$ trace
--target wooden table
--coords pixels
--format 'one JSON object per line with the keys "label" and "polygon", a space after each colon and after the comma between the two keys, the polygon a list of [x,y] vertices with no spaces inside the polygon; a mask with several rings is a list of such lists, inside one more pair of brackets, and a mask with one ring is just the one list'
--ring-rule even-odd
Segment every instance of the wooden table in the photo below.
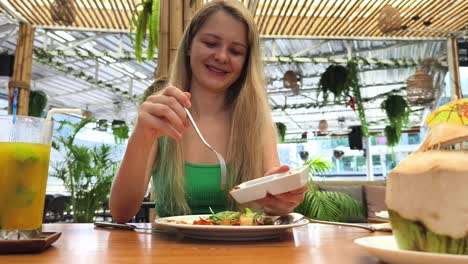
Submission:
{"label": "wooden table", "polygon": [[[389,233],[372,233],[357,228],[315,224],[295,228],[281,238],[266,241],[248,242],[227,242],[198,240],[186,238],[182,239],[170,234],[142,232],[96,228],[91,224],[44,224],[44,231],[54,232],[62,232],[62,236],[52,247],[41,253],[28,255],[0,255],[0,263],[89,263],[168,263],[172,264],[181,263],[201,263],[205,264],[210,263],[249,263],[258,264],[263,263],[274,264],[305,263],[309,264],[326,263],[357,263],[361,264],[380,263],[377,259],[367,254],[352,242],[355,238],[368,236],[389,235]],[[138,226],[149,227],[149,224],[138,224]]]}

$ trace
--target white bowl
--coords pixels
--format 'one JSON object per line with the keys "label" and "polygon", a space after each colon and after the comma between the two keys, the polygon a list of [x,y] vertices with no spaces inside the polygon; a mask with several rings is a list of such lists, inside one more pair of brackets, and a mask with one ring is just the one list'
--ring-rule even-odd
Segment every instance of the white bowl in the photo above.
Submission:
{"label": "white bowl", "polygon": [[309,175],[309,166],[304,166],[304,167],[293,169],[283,173],[274,174],[245,182],[237,186],[237,187],[230,191],[231,196],[239,203],[244,203],[264,198],[268,193],[275,195],[288,192],[303,187],[307,183]]}

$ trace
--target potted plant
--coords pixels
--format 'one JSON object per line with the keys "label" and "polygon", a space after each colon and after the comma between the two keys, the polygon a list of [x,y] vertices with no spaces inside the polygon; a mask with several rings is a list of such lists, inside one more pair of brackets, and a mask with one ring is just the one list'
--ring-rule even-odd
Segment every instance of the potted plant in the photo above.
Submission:
{"label": "potted plant", "polygon": [[322,95],[324,106],[328,101],[329,92],[333,94],[335,103],[340,103],[342,98],[347,98],[346,104],[351,107],[353,111],[357,110],[360,118],[363,135],[366,137],[368,136],[368,125],[366,119],[364,108],[359,85],[358,70],[356,59],[348,60],[346,67],[339,65],[330,65],[321,76],[319,81],[318,90]]}
{"label": "potted plant", "polygon": [[387,140],[386,145],[390,147],[396,146],[399,142],[401,137],[401,132],[396,130],[398,129],[390,125],[387,125],[384,129],[384,134]]}
{"label": "potted plant", "polygon": [[29,103],[28,114],[30,116],[38,117],[42,117],[47,104],[47,95],[42,91],[30,91],[29,99]]}
{"label": "potted plant", "polygon": [[92,121],[92,119],[83,119],[79,124],[73,124],[68,121],[60,121],[59,131],[63,131],[66,127],[71,129],[71,133],[64,136],[63,133],[56,133],[61,136],[55,137],[51,147],[65,154],[64,160],[55,162],[52,166],[53,171],[50,176],[55,177],[62,180],[66,189],[71,194],[69,209],[73,214],[73,219],[75,223],[86,223],[94,221],[95,213],[106,201],[111,188],[112,180],[117,170],[118,162],[111,160],[111,147],[107,145],[91,147],[75,144],[75,138],[78,133],[84,126]]}
{"label": "potted plant", "polygon": [[282,143],[286,142],[285,141],[285,136],[287,128],[285,124],[280,122],[277,122],[276,125],[278,133],[279,138],[279,142]]}
{"label": "potted plant", "polygon": [[305,194],[304,200],[295,210],[295,211],[313,219],[337,222],[348,222],[353,219],[360,218],[364,218],[365,212],[364,207],[348,194],[336,191],[320,191],[317,185],[313,183],[312,173],[320,174],[329,170],[334,164],[320,157],[312,159],[303,164],[310,167],[309,189]]}
{"label": "potted plant", "polygon": [[108,125],[108,124],[106,119],[99,119],[96,123],[97,125],[96,130],[101,131],[107,131]]}
{"label": "potted plant", "polygon": [[[150,60],[153,58],[155,48],[157,48],[159,39],[159,12],[160,8],[159,4],[159,0],[145,0],[136,6],[131,22],[132,22],[132,30],[136,25],[136,30],[134,39],[135,47],[135,55],[138,62],[142,62],[143,45],[143,41],[146,37],[148,31],[147,59]],[[137,19],[133,18],[136,14]]]}
{"label": "potted plant", "polygon": [[387,146],[394,146],[398,144],[400,140],[402,128],[406,125],[409,119],[410,109],[409,105],[406,99],[399,95],[391,94],[382,102],[381,107],[386,113],[390,124],[385,128],[384,132],[387,139]]}
{"label": "potted plant", "polygon": [[116,143],[119,144],[123,143],[129,136],[129,129],[125,121],[119,120],[113,120],[112,125],[112,129],[114,137]]}
{"label": "potted plant", "polygon": [[322,94],[324,104],[328,102],[328,94],[331,93],[334,95],[334,101],[337,102],[341,99],[342,96],[349,96],[349,88],[346,82],[348,74],[348,71],[346,67],[339,65],[330,65],[320,77],[318,89]]}

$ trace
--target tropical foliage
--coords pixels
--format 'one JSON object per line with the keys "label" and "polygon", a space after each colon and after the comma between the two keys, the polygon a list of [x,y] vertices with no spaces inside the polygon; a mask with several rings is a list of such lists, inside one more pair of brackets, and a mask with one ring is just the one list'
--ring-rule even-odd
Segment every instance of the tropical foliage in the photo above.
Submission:
{"label": "tropical foliage", "polygon": [[400,140],[402,128],[408,123],[410,111],[411,110],[408,103],[406,99],[399,95],[391,94],[382,102],[381,107],[386,113],[389,121],[390,125],[385,128],[384,132],[387,139],[387,146],[394,146],[398,144]]}
{"label": "tropical foliage", "polygon": [[355,111],[357,110],[361,123],[362,131],[364,136],[368,137],[368,124],[366,119],[364,105],[363,106],[364,101],[361,95],[358,72],[358,59],[352,59],[347,62],[346,67],[339,65],[330,65],[321,76],[318,89],[322,96],[323,101],[322,104],[327,105],[329,93],[333,94],[335,104],[341,103],[344,97],[348,105]]}
{"label": "tropical foliage", "polygon": [[119,120],[113,120],[112,125],[112,130],[114,137],[115,142],[118,144],[122,144],[125,140],[129,138],[129,129],[125,121]]}
{"label": "tropical foliage", "polygon": [[42,91],[36,91],[32,90],[34,91],[30,91],[28,114],[30,116],[38,117],[42,117],[47,104],[47,95]]}
{"label": "tropical foliage", "polygon": [[285,141],[285,136],[287,128],[285,124],[280,122],[277,122],[276,125],[278,133],[279,143],[284,143]]}
{"label": "tropical foliage", "polygon": [[[136,6],[135,9],[136,10],[132,18],[132,31],[134,27],[136,27],[135,38],[134,37],[135,49],[135,55],[138,62],[142,62],[143,58],[142,54],[143,52],[143,42],[147,34],[148,39],[147,54],[147,59],[150,60],[154,57],[154,52],[158,45],[159,37],[159,17],[160,9],[159,0],[146,0]],[[135,14],[137,17],[135,20]]]}
{"label": "tropical foliage", "polygon": [[64,161],[58,161],[52,164],[53,170],[51,176],[62,180],[66,189],[71,194],[70,205],[70,210],[73,214],[73,219],[75,223],[90,222],[94,221],[95,212],[107,202],[107,197],[110,191],[112,181],[117,169],[118,163],[111,160],[111,147],[106,145],[90,148],[86,146],[76,144],[75,139],[77,134],[84,126],[93,121],[90,119],[84,119],[79,124],[74,124],[68,121],[60,121],[59,132],[67,132],[67,128],[70,133],[66,136],[60,135],[54,138],[52,146],[53,148],[66,154]]}
{"label": "tropical foliage", "polygon": [[306,192],[304,200],[296,209],[296,212],[300,213],[310,218],[325,221],[344,222],[348,222],[354,219],[363,218],[365,213],[363,206],[356,201],[356,200],[346,193],[333,191],[320,191],[312,179],[312,173],[320,174],[329,170],[334,164],[319,157],[305,162],[305,165],[310,166],[311,173],[309,183],[309,191]]}
{"label": "tropical foliage", "polygon": [[323,100],[325,103],[328,102],[328,96],[331,92],[334,96],[334,101],[337,102],[343,97],[349,96],[349,86],[346,85],[346,82],[348,74],[348,70],[346,67],[339,65],[333,65],[335,64],[329,66],[321,76],[319,83],[319,90],[322,94]]}

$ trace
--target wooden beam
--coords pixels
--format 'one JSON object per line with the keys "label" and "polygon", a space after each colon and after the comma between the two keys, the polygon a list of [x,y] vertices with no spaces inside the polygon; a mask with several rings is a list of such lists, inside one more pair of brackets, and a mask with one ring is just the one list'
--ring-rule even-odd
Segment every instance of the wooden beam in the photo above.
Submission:
{"label": "wooden beam", "polygon": [[[28,113],[30,88],[32,65],[32,55],[34,36],[34,28],[29,24],[21,23],[20,25],[16,50],[14,68],[12,79],[9,83],[9,95],[11,99],[16,88],[18,89],[17,112],[18,115],[27,115]],[[13,106],[11,100],[9,100],[8,111],[11,115]]]}
{"label": "wooden beam", "polygon": [[454,100],[462,98],[462,94],[460,82],[460,78],[458,58],[457,40],[453,37],[447,39],[447,50],[448,64],[450,80],[451,90],[451,100]]}

